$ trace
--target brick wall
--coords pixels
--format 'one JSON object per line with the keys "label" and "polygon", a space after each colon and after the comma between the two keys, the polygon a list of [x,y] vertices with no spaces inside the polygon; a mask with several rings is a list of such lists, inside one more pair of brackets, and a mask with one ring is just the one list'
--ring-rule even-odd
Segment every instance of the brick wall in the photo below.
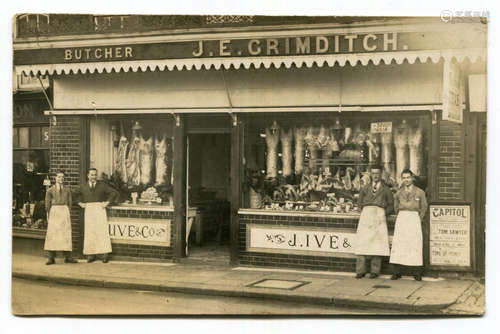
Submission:
{"label": "brick wall", "polygon": [[[336,271],[355,272],[355,258],[328,256],[303,255],[256,252],[248,252],[246,249],[246,236],[247,224],[254,224],[275,226],[277,225],[295,227],[299,226],[302,227],[321,228],[326,230],[337,229],[350,230],[354,233],[357,228],[358,218],[340,219],[328,217],[310,217],[290,216],[247,215],[239,215],[239,265],[250,266],[289,268],[307,270]],[[395,220],[395,216],[389,216],[388,221],[389,236],[393,234]],[[388,272],[388,258],[384,258],[383,267],[383,272]]]}
{"label": "brick wall", "polygon": [[438,173],[438,191],[440,200],[464,200],[464,138],[462,125],[446,121],[442,121],[440,127],[440,144],[439,142],[440,155]]}
{"label": "brick wall", "polygon": [[[81,119],[76,116],[57,116],[55,125],[51,121],[50,130],[50,176],[53,185],[54,181],[55,172],[61,170],[65,172],[65,183],[70,185],[73,191],[79,185],[81,169],[81,152],[83,148],[81,146]],[[81,239],[81,231],[80,216],[81,210],[75,202],[71,210],[72,232],[73,250],[76,254],[81,253],[83,242]]]}

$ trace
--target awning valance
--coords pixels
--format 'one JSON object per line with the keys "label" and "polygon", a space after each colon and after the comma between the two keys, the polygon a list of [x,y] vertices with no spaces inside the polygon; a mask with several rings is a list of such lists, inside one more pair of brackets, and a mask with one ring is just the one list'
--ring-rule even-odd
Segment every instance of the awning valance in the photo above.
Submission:
{"label": "awning valance", "polygon": [[210,58],[167,59],[153,60],[105,62],[71,63],[32,65],[19,65],[15,67],[16,74],[23,74],[28,76],[96,73],[151,71],[199,70],[241,68],[248,69],[252,66],[258,69],[263,67],[267,69],[273,66],[277,68],[283,67],[288,68],[294,66],[298,68],[305,67],[310,68],[314,66],[321,67],[326,65],[330,67],[350,65],[355,66],[359,64],[365,66],[371,63],[375,65],[396,63],[401,64],[406,61],[412,65],[416,61],[423,63],[430,61],[437,64],[441,59],[448,60],[456,59],[459,63],[467,59],[473,63],[479,60],[486,61],[486,49],[479,48],[477,49],[456,49],[446,50],[389,52],[323,55],[287,56]]}

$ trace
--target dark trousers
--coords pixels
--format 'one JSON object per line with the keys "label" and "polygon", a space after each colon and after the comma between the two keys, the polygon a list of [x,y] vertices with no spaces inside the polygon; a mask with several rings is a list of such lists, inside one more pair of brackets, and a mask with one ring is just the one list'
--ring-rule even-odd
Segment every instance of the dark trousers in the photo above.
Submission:
{"label": "dark trousers", "polygon": [[[357,255],[356,266],[356,273],[359,274],[365,274],[369,272],[376,274],[380,274],[382,257],[381,256],[369,255]],[[370,266],[370,270],[368,270],[368,265]]]}
{"label": "dark trousers", "polygon": [[[64,258],[71,258],[71,251],[61,251],[62,255],[63,253]],[[57,255],[56,251],[48,251],[49,257],[50,258],[54,259],[55,257],[56,259],[56,253]]]}
{"label": "dark trousers", "polygon": [[410,275],[419,275],[421,276],[423,272],[423,266],[409,266],[398,264],[391,264],[392,268],[392,273],[395,275],[401,275],[403,271],[404,271]]}

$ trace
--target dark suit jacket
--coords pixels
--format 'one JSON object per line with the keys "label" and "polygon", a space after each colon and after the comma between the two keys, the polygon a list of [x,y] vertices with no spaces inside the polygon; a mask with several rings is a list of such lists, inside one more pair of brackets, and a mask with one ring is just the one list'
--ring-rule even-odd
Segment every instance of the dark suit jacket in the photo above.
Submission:
{"label": "dark suit jacket", "polygon": [[373,193],[372,188],[372,184],[368,184],[361,189],[359,195],[359,202],[360,208],[367,206],[376,206],[385,209],[386,215],[392,214],[394,208],[393,201],[393,195],[391,191],[387,186],[382,183],[381,185],[375,193]]}
{"label": "dark suit jacket", "polygon": [[80,189],[76,194],[77,202],[82,202],[86,203],[91,202],[100,202],[109,201],[110,203],[115,202],[118,198],[118,193],[113,189],[106,184],[98,180],[94,189],[91,189],[88,182],[81,184]]}

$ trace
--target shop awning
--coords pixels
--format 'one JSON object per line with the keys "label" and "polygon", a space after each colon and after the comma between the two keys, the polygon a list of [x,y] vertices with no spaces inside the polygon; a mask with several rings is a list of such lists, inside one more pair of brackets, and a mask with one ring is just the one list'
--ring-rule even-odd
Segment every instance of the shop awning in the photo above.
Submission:
{"label": "shop awning", "polygon": [[288,68],[294,66],[300,68],[305,66],[309,68],[314,66],[322,67],[326,65],[330,67],[350,65],[355,67],[359,64],[365,66],[371,63],[375,65],[396,63],[401,64],[406,61],[411,64],[417,61],[424,63],[430,61],[437,63],[441,60],[451,60],[456,59],[459,63],[468,60],[473,63],[479,60],[486,61],[486,50],[481,48],[475,49],[460,49],[421,51],[383,52],[373,53],[340,54],[296,56],[242,57],[218,58],[195,58],[134,61],[100,62],[30,65],[19,65],[15,67],[16,73],[29,76],[63,74],[98,73],[150,71],[199,70],[241,68],[248,69],[252,66],[258,69],[263,67],[267,69],[273,66],[277,68],[283,67]]}

